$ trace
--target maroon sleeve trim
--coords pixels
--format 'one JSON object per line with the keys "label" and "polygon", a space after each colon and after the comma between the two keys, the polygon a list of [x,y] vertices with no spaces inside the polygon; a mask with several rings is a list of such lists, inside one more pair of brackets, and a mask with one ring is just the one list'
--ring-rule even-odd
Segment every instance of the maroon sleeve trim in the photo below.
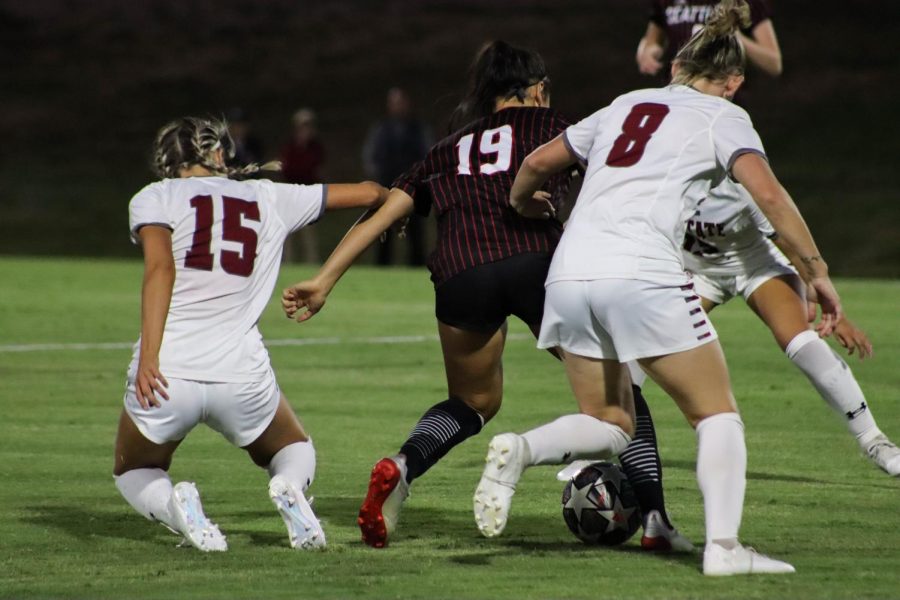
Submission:
{"label": "maroon sleeve trim", "polygon": [[564,144],[570,153],[574,156],[581,162],[586,164],[588,162],[586,158],[576,151],[569,140],[567,134],[567,132],[563,132],[562,137]]}
{"label": "maroon sleeve trim", "polygon": [[138,235],[140,229],[146,226],[157,226],[162,227],[169,230],[170,232],[174,232],[173,228],[169,224],[165,223],[157,222],[149,222],[145,223],[140,223],[136,225],[132,228],[131,235],[132,242],[139,245],[140,241]]}
{"label": "maroon sleeve trim", "polygon": [[318,214],[315,218],[307,224],[307,226],[312,225],[316,223],[324,217],[326,211],[327,205],[328,184],[322,184],[322,193],[321,202]]}
{"label": "maroon sleeve trim", "polygon": [[726,169],[727,176],[733,181],[737,181],[733,178],[732,169],[735,162],[740,156],[751,153],[758,155],[768,162],[768,159],[764,152],[758,149],[752,148],[739,148],[733,152],[729,160]]}

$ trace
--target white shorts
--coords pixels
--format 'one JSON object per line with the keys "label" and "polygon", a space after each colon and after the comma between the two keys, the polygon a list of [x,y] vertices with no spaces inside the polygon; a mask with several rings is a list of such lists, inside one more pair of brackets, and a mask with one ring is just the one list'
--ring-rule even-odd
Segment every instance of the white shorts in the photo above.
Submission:
{"label": "white shorts", "polygon": [[661,285],[646,281],[626,279],[601,279],[589,281],[556,281],[547,286],[543,318],[538,344],[539,348],[561,347],[566,351],[587,357],[617,360],[621,362],[670,354],[691,349],[717,339],[717,334],[702,307],[691,283],[681,286]]}
{"label": "white shorts", "polygon": [[181,440],[199,423],[205,423],[238,447],[244,447],[256,440],[270,424],[278,407],[281,393],[272,371],[264,380],[244,383],[221,383],[203,382],[167,377],[169,400],[159,399],[161,406],[143,409],[137,401],[134,374],[129,372],[124,400],[125,409],[141,433],[149,440],[157,444]]}
{"label": "white shorts", "polygon": [[696,293],[702,297],[712,301],[717,304],[723,304],[732,298],[739,295],[746,300],[763,284],[773,278],[788,275],[798,275],[795,269],[788,265],[776,262],[772,262],[749,271],[735,275],[708,275],[697,273],[693,274]]}

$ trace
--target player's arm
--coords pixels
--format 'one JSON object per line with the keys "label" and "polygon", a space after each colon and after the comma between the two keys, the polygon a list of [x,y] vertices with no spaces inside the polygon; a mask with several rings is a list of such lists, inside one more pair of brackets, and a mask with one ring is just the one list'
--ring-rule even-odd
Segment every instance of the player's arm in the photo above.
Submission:
{"label": "player's arm", "polygon": [[169,385],[159,369],[159,354],[175,278],[175,267],[172,252],[171,231],[165,227],[154,225],[147,225],[140,228],[138,235],[143,248],[144,258],[144,273],[142,289],[141,320],[141,341],[136,384],[136,394],[138,401],[144,409],[160,405],[156,395],[168,400],[168,395],[165,388]]}
{"label": "player's arm", "polygon": [[665,32],[662,27],[653,21],[649,21],[646,32],[639,42],[636,53],[636,60],[640,73],[648,75],[657,75],[663,66],[661,60],[667,39]]}
{"label": "player's arm", "polygon": [[822,318],[816,329],[822,336],[829,335],[842,315],[840,299],[829,277],[827,265],[820,253],[802,216],[790,196],[777,180],[767,161],[756,153],[749,152],[740,155],[732,164],[732,173],[736,180],[744,186],[775,230],[789,257],[793,256],[798,261],[796,265],[801,276],[815,291],[822,309]]}
{"label": "player's arm", "polygon": [[396,222],[412,213],[414,208],[413,198],[399,188],[393,188],[383,205],[376,211],[371,210],[350,229],[317,273],[313,279],[297,283],[285,289],[282,296],[282,305],[287,317],[294,318],[299,322],[309,319],[321,309],[335,284],[365,250]]}
{"label": "player's arm", "polygon": [[752,38],[739,32],[738,36],[744,47],[749,61],[769,75],[776,77],[782,74],[782,54],[771,19],[764,19],[751,30]]}
{"label": "player's arm", "polygon": [[376,208],[382,205],[388,197],[389,190],[371,180],[356,184],[328,184],[325,205],[325,210],[336,210],[350,208]]}
{"label": "player's arm", "polygon": [[551,176],[576,163],[578,158],[570,151],[564,140],[564,133],[536,149],[525,158],[516,176],[510,192],[510,206],[521,215],[526,217],[547,219],[554,215],[555,211],[549,199],[549,195],[538,191]]}

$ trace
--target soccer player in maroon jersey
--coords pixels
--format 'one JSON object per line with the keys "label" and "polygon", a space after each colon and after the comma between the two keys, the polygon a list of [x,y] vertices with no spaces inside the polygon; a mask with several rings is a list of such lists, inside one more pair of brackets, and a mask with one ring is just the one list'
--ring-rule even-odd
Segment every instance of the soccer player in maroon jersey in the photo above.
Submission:
{"label": "soccer player in maroon jersey", "polygon": [[[651,0],[651,8],[647,29],[638,46],[636,60],[641,74],[658,75],[668,80],[670,63],[675,54],[707,20],[719,0]],[[749,62],[772,77],[782,73],[782,55],[771,19],[772,13],[769,0],[748,0],[751,22],[749,27],[738,32],[738,39],[742,42]]]}
{"label": "soccer player in maroon jersey", "polygon": [[[437,144],[422,161],[398,179],[384,207],[353,227],[313,279],[286,288],[282,301],[287,314],[301,322],[319,312],[332,288],[357,257],[395,223],[414,213],[435,210],[438,228],[437,245],[428,262],[435,288],[436,312],[449,389],[448,398],[430,408],[419,421],[397,455],[377,462],[358,518],[365,543],[382,548],[395,525],[410,482],[424,473],[453,447],[478,432],[500,409],[502,397],[501,359],[506,337],[508,315],[520,317],[537,335],[542,315],[545,278],[552,254],[562,233],[562,224],[554,215],[545,220],[524,219],[509,207],[509,190],[519,165],[528,153],[559,135],[569,122],[549,106],[549,80],[543,60],[537,53],[497,41],[485,46],[475,61],[470,93],[458,112],[474,120]],[[567,192],[569,175],[558,175],[538,195],[548,201],[548,211],[557,211]]]}
{"label": "soccer player in maroon jersey", "polygon": [[[396,524],[410,484],[459,443],[476,434],[498,412],[502,399],[502,357],[509,314],[521,318],[537,336],[543,311],[545,277],[563,226],[555,216],[568,189],[568,175],[553,176],[536,196],[547,203],[547,220],[524,219],[510,209],[508,198],[512,182],[523,158],[533,149],[554,138],[568,126],[565,118],[549,107],[549,79],[541,56],[498,41],[486,46],[476,58],[470,92],[456,114],[476,119],[435,145],[426,158],[398,179],[384,207],[351,229],[314,278],[285,289],[282,303],[287,314],[302,322],[319,311],[336,282],[360,254],[394,224],[415,211],[436,210],[438,229],[437,246],[428,263],[435,286],[436,314],[449,387],[448,399],[431,407],[420,419],[397,455],[380,460],[373,469],[369,489],[358,518],[365,543],[382,548]],[[656,550],[687,550],[693,546],[670,525],[664,506],[660,465],[651,415],[638,387],[633,388],[639,427],[631,446],[622,454],[622,468],[639,482],[634,486],[643,512],[659,519],[644,546]]]}

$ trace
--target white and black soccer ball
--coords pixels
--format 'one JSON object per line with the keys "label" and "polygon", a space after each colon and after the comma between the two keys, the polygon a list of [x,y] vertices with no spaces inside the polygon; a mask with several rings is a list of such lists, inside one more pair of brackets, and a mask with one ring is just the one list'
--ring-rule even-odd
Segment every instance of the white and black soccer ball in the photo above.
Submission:
{"label": "white and black soccer ball", "polygon": [[621,544],[631,538],[641,525],[641,515],[635,494],[625,474],[617,465],[607,462],[597,462],[587,466],[570,479],[563,490],[562,501],[563,518],[574,535],[587,544],[611,546]]}

